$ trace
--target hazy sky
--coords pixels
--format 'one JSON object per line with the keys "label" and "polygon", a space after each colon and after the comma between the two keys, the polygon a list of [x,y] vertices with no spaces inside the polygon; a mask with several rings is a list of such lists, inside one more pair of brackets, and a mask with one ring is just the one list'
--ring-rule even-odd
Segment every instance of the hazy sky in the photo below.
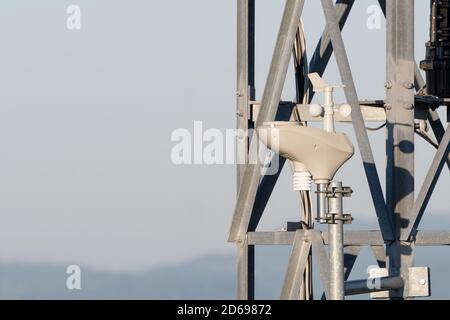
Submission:
{"label": "hazy sky", "polygon": [[[233,129],[235,121],[235,68],[236,0],[151,1],[147,0],[66,0],[50,1],[18,0],[1,3],[0,11],[0,259],[8,261],[61,262],[111,270],[132,270],[190,259],[208,253],[232,252],[235,246],[225,243],[234,207],[235,189],[233,166],[174,166],[171,162],[171,133],[178,128],[193,129],[194,120],[202,120],[205,128]],[[380,30],[366,29],[366,8],[377,1],[359,0],[355,5],[344,34],[360,98],[383,99],[384,74],[385,26]],[[262,92],[283,8],[283,1],[257,0],[257,95]],[[346,211],[352,213],[357,221],[353,227],[375,227],[373,210],[359,157],[355,156],[338,176],[357,191],[346,203]],[[287,220],[296,220],[299,211],[298,196],[292,191],[290,172],[286,170],[275,193],[261,227],[267,229],[279,228]],[[324,26],[320,2],[309,0],[306,7],[305,23],[309,52],[313,51]],[[428,1],[416,1],[417,11],[416,58],[422,60],[428,31]],[[433,149],[419,141],[417,148],[417,177],[419,187],[432,157]],[[450,184],[446,170],[429,210],[438,214],[446,208],[445,196]],[[71,4],[80,5],[83,26],[78,32],[66,29],[66,9]],[[380,174],[384,180],[384,131],[371,135]],[[333,60],[324,78],[331,83],[341,83]],[[283,98],[290,101],[294,95],[291,70]],[[351,127],[339,126],[344,130],[353,138]]]}

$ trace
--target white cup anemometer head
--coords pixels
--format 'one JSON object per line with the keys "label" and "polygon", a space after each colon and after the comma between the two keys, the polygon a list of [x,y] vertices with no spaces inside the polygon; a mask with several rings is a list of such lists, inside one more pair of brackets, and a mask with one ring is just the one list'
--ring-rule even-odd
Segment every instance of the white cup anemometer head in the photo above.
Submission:
{"label": "white cup anemometer head", "polygon": [[[342,104],[340,105],[336,105],[335,112],[338,112],[341,117],[345,118],[350,116],[352,111],[352,107],[348,104]],[[310,115],[315,118],[323,117],[324,113],[324,107],[319,104],[311,104],[309,108]]]}
{"label": "white cup anemometer head", "polygon": [[343,104],[338,106],[339,112],[340,115],[345,118],[350,116],[352,112],[352,108],[351,105],[347,104]]}
{"label": "white cup anemometer head", "polygon": [[322,106],[318,104],[311,104],[309,109],[310,113],[311,116],[317,118],[323,116],[324,110]]}

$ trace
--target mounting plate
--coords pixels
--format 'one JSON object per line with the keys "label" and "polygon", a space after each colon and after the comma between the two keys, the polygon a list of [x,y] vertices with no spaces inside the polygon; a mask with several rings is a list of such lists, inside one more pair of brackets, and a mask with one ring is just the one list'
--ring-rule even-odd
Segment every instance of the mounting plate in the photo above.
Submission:
{"label": "mounting plate", "polygon": [[428,297],[431,295],[429,269],[428,267],[414,267],[409,269],[408,292],[408,297],[412,298],[417,297]]}
{"label": "mounting plate", "polygon": [[[408,269],[408,279],[406,283],[407,288],[405,288],[404,293],[404,298],[413,298],[428,297],[431,295],[430,276],[429,267],[412,267]],[[375,278],[386,277],[390,275],[388,269],[384,268],[376,269],[370,269],[370,278]],[[371,293],[370,296],[373,299],[387,299],[392,297],[389,291],[384,291],[382,292]]]}

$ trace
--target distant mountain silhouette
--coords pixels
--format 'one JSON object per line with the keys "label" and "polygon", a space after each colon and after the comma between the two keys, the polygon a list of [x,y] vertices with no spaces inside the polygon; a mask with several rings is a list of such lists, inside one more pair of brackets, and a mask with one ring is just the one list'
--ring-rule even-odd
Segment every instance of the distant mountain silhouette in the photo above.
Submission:
{"label": "distant mountain silhouette", "polygon": [[234,295],[234,287],[235,283],[232,256],[211,256],[202,258],[176,266],[167,266],[153,269],[147,272],[137,273],[112,273],[95,271],[91,269],[82,267],[82,290],[67,290],[66,285],[66,266],[11,264],[0,264],[0,299],[199,299],[203,298],[218,299],[231,299]]}
{"label": "distant mountain silhouette", "polygon": [[[41,265],[0,263],[0,299],[235,299],[235,257],[231,255],[211,255],[176,265],[159,267],[141,273],[112,273],[96,271],[82,267],[82,290],[76,291],[70,291],[66,289],[66,266],[60,265]],[[256,295],[257,299],[276,299],[279,295],[290,250],[289,246],[281,249],[264,248],[257,251],[256,260],[257,264],[256,275],[257,280]],[[429,265],[431,269],[433,298],[438,299],[450,298],[450,278],[447,273],[450,265],[450,251],[445,248],[419,248],[417,266]],[[365,248],[358,261],[359,267],[355,269],[352,279],[360,279],[364,277],[366,268],[375,262],[369,249]],[[315,273],[315,283],[320,286],[319,282]],[[316,295],[321,295],[320,288],[316,290]]]}

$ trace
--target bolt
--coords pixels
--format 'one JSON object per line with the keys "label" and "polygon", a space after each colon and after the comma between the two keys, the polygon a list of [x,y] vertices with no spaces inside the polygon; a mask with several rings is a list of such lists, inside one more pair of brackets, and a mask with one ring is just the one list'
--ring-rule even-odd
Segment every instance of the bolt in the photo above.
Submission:
{"label": "bolt", "polygon": [[237,96],[239,97],[243,97],[243,93],[241,91],[237,91]]}
{"label": "bolt", "polygon": [[421,283],[419,284],[423,286],[426,285],[427,282],[426,279],[420,279],[419,283]]}
{"label": "bolt", "polygon": [[414,104],[406,103],[404,106],[405,109],[410,110],[414,109]]}
{"label": "bolt", "polygon": [[387,81],[385,84],[385,88],[387,89],[391,89],[392,87],[392,82],[391,81]]}
{"label": "bolt", "polygon": [[412,89],[414,88],[414,84],[410,82],[406,82],[403,84],[406,89]]}
{"label": "bolt", "polygon": [[392,105],[390,104],[386,104],[383,106],[387,109],[385,110],[392,110]]}

